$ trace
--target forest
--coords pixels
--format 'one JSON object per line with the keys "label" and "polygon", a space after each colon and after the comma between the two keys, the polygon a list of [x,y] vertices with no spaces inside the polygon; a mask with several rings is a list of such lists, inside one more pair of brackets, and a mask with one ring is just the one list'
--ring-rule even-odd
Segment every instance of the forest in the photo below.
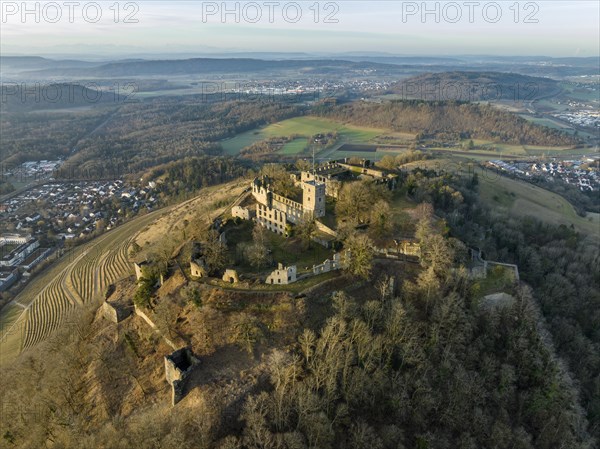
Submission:
{"label": "forest", "polygon": [[151,181],[156,182],[156,191],[162,205],[177,203],[187,198],[201,188],[223,183],[244,176],[248,169],[240,161],[230,157],[220,157],[199,156],[195,157],[188,157],[181,160],[160,165],[147,170],[141,177],[143,185]]}
{"label": "forest", "polygon": [[514,102],[530,101],[557,94],[560,90],[558,82],[552,78],[535,77],[512,73],[467,71],[452,71],[437,73],[426,73],[400,81],[391,85],[389,89],[391,93],[401,94],[406,99],[413,98],[423,100],[440,101],[445,100],[468,101],[493,101],[506,100]]}
{"label": "forest", "polygon": [[204,103],[193,98],[182,99],[174,97],[146,101],[138,104],[124,105],[99,132],[91,138],[84,138],[79,145],[80,149],[69,161],[70,165],[86,172],[91,164],[105,168],[114,167],[123,172],[135,173],[157,165],[192,156],[218,155],[222,152],[218,141],[244,131],[250,130],[265,124],[281,120],[298,114],[297,107],[283,103],[263,101]]}
{"label": "forest", "polygon": [[27,160],[68,159],[58,176],[69,178],[103,179],[117,177],[140,172],[155,166],[189,157],[221,154],[220,140],[257,127],[298,115],[302,109],[291,104],[266,100],[254,101],[208,101],[197,96],[182,97],[164,97],[140,102],[123,104],[118,107],[104,106],[83,111],[59,113],[53,112],[18,113],[5,112],[0,117],[3,134],[2,161],[5,167],[14,167]]}
{"label": "forest", "polygon": [[513,144],[551,146],[570,145],[578,144],[576,138],[564,132],[533,124],[514,114],[498,110],[492,106],[453,101],[439,101],[399,100],[379,104],[360,102],[355,102],[338,106],[320,105],[314,108],[314,113],[330,118],[363,126],[383,128],[399,131],[418,133],[418,138],[429,138],[449,140],[457,140],[478,138]]}
{"label": "forest", "polygon": [[6,172],[26,161],[51,160],[68,158],[80,138],[92,132],[95,128],[108,119],[113,108],[100,108],[73,113],[35,112],[0,112],[0,126],[2,130],[2,150],[0,154],[0,160]]}
{"label": "forest", "polygon": [[[420,171],[411,175],[407,181],[415,197],[435,204],[437,212],[446,218],[452,234],[469,245],[481,248],[488,259],[518,264],[521,278],[532,287],[533,297],[540,308],[550,330],[558,355],[567,362],[580,398],[590,424],[590,432],[596,438],[600,437],[600,309],[600,257],[598,235],[587,236],[579,234],[571,227],[545,224],[532,217],[519,218],[505,215],[480,202],[477,193],[480,180],[475,176],[469,180],[438,176],[434,172]],[[448,201],[447,184],[451,185],[462,194],[464,201],[459,205]]]}

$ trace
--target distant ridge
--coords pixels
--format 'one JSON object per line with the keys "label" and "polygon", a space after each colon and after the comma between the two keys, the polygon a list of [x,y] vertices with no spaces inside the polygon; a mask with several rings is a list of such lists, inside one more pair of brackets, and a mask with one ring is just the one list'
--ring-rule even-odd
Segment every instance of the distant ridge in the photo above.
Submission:
{"label": "distant ridge", "polygon": [[29,73],[31,74],[73,76],[95,76],[104,77],[127,76],[162,75],[179,75],[226,72],[230,73],[245,72],[253,72],[273,70],[324,69],[330,68],[353,69],[394,69],[398,66],[365,62],[356,62],[330,59],[300,60],[265,60],[246,58],[194,58],[181,60],[147,60],[119,62],[97,65],[90,68],[66,68],[61,70],[47,69]]}
{"label": "distant ridge", "polygon": [[434,101],[439,100],[474,101],[506,100],[515,101],[532,101],[544,97],[558,94],[561,89],[557,81],[549,78],[528,76],[515,73],[468,71],[451,71],[453,72],[428,73],[409,78],[393,84],[390,88],[388,93],[398,94],[407,99],[414,99]]}
{"label": "distant ridge", "polygon": [[248,53],[239,52],[224,54],[203,54],[199,57],[178,58],[176,54],[162,58],[147,54],[129,58],[117,59],[103,58],[99,60],[53,59],[36,56],[0,56],[0,68],[4,74],[43,79],[62,77],[71,78],[117,77],[187,75],[219,73],[231,74],[292,71],[298,75],[329,75],[336,70],[343,74],[345,70],[376,70],[389,75],[401,77],[417,75],[426,72],[459,72],[474,71],[485,73],[498,72],[561,78],[568,76],[596,75],[600,69],[598,58],[550,58],[546,57],[462,56],[451,57],[435,56],[399,56],[383,54],[370,54],[314,55],[302,53],[256,52]]}
{"label": "distant ridge", "polygon": [[121,103],[126,100],[126,96],[121,95],[112,91],[91,89],[79,84],[73,83],[57,83],[41,84],[32,88],[30,85],[25,92],[22,92],[22,85],[15,83],[2,83],[3,101],[2,107],[8,112],[19,112],[36,111],[52,109],[63,109],[97,105],[102,104]]}

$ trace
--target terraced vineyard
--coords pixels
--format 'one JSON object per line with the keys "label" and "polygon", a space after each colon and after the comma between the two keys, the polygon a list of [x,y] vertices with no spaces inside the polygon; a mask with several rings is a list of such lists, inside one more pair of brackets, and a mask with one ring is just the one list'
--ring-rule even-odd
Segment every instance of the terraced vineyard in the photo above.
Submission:
{"label": "terraced vineyard", "polygon": [[[106,252],[97,247],[83,253],[80,261],[70,273],[70,280],[75,292],[77,293],[82,303],[87,303],[93,300],[94,296],[101,291],[96,284],[96,271],[100,265],[100,260],[104,258],[114,250]],[[109,282],[113,282],[121,277],[118,273],[114,278],[109,279]]]}
{"label": "terraced vineyard", "polygon": [[36,301],[29,307],[28,320],[25,322],[23,340],[23,347],[30,347],[41,341],[44,337],[48,335],[58,327],[75,305],[70,299],[70,296],[63,289],[63,283],[68,271],[64,271],[61,275],[53,280],[40,294]]}
{"label": "terraced vineyard", "polygon": [[111,251],[103,261],[102,261],[99,272],[96,273],[96,279],[95,284],[97,284],[99,291],[103,292],[110,283],[122,278],[124,273],[130,274],[132,272],[131,265],[128,259],[128,248],[133,238],[130,238],[115,251]]}
{"label": "terraced vineyard", "polygon": [[[152,223],[163,215],[167,215],[177,209],[187,215],[190,203],[199,201],[203,205],[215,192],[223,190],[222,186],[205,189],[203,194],[175,206],[155,211],[136,218],[118,227],[64,255],[44,273],[35,277],[19,295],[8,305],[0,311],[0,364],[10,362],[24,350],[32,347],[52,334],[57,328],[66,324],[72,315],[82,306],[100,302],[108,285],[133,273],[133,267],[128,258],[128,250],[130,243]],[[242,195],[246,185],[244,181],[234,181],[237,196]]]}
{"label": "terraced vineyard", "polygon": [[101,300],[102,294],[108,285],[133,273],[133,268],[128,259],[128,247],[138,231],[157,218],[160,211],[156,211],[131,221],[78,248],[75,252],[66,255],[46,273],[34,280],[15,300],[2,311],[0,334],[0,363],[10,360],[24,350],[31,347],[47,338],[54,331],[68,320],[70,315],[82,305]]}

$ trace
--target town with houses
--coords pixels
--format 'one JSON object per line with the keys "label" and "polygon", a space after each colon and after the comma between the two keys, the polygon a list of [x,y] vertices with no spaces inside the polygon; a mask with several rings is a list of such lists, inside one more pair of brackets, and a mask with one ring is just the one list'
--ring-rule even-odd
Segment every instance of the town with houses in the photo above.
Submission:
{"label": "town with houses", "polygon": [[[391,81],[367,78],[333,80],[317,78],[309,78],[300,80],[277,79],[271,80],[255,80],[242,83],[214,81],[199,83],[198,87],[203,95],[221,95],[222,100],[266,98],[264,99],[275,98],[279,101],[287,99],[296,101],[304,99],[305,101],[316,100],[320,98],[326,98],[335,92],[343,91],[361,94],[366,91],[383,93],[391,86]],[[365,76],[369,75],[368,70],[362,71],[357,75]]]}
{"label": "town with houses", "polygon": [[546,161],[515,161],[511,162],[499,160],[492,160],[488,162],[489,166],[524,179],[541,178],[552,181],[559,180],[567,184],[575,186],[583,192],[598,192],[600,189],[600,156],[586,156],[577,160],[561,160],[553,159]]}
{"label": "town with houses", "polygon": [[[143,188],[129,186],[123,180],[79,182],[49,181],[1,201],[0,207],[0,293],[10,288],[20,279],[22,284],[26,283],[31,273],[40,263],[65,246],[80,243],[100,233],[111,229],[137,213],[144,208],[149,211],[156,207],[157,199],[153,194],[154,182]],[[27,170],[36,170],[45,164],[29,164]]]}
{"label": "town with houses", "polygon": [[[576,126],[596,129],[600,129],[600,113],[597,109],[589,110],[583,108],[569,112],[562,112],[553,114],[553,116],[564,121]],[[568,105],[575,106],[584,106],[577,102],[573,102]]]}
{"label": "town with houses", "polygon": [[19,165],[13,166],[2,165],[2,177],[24,180],[35,179],[43,179],[50,178],[55,171],[63,164],[63,160],[41,160],[39,161],[31,161],[25,162]]}

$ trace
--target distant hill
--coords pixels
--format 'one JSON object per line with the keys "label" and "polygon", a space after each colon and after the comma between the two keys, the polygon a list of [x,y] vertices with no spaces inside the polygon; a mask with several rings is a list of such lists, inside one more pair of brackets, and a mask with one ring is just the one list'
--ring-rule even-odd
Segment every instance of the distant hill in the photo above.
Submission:
{"label": "distant hill", "polygon": [[327,71],[333,69],[350,70],[379,69],[397,69],[397,66],[367,62],[355,62],[339,60],[264,60],[245,58],[230,58],[224,59],[202,58],[179,60],[160,60],[122,61],[99,65],[89,68],[82,68],[46,69],[28,73],[32,75],[74,76],[113,77],[118,76],[179,75],[217,73],[240,73],[257,72],[273,70],[302,70]]}
{"label": "distant hill", "polygon": [[512,73],[465,71],[452,71],[454,72],[431,73],[424,74],[403,80],[391,86],[389,93],[401,95],[405,99],[413,99],[433,101],[446,101],[450,100],[463,101],[492,101],[496,100],[523,101],[530,101],[558,94],[561,90],[557,81],[549,78],[535,77]]}
{"label": "distant hill", "polygon": [[3,83],[2,88],[2,106],[3,112],[23,112],[53,109],[63,109],[102,104],[122,103],[127,97],[111,91],[91,89],[79,84],[69,83],[36,83],[31,85],[12,83]]}
{"label": "distant hill", "polygon": [[382,103],[364,102],[356,102],[333,107],[325,105],[315,107],[312,112],[326,117],[357,125],[378,128],[391,129],[395,131],[416,133],[423,138],[430,138],[442,140],[483,139],[501,143],[550,146],[573,145],[577,144],[577,139],[570,135],[554,129],[536,125],[514,114],[499,110],[492,106],[472,103],[442,102],[429,102],[417,100],[406,100]]}
{"label": "distant hill", "polygon": [[104,77],[125,76],[206,74],[211,73],[242,73],[272,71],[294,71],[298,73],[325,74],[334,71],[369,69],[384,71],[386,75],[401,74],[405,76],[415,76],[424,73],[461,73],[465,70],[479,72],[484,76],[491,72],[501,72],[509,75],[518,73],[527,76],[553,77],[559,79],[569,76],[596,75],[599,69],[598,58],[554,58],[534,56],[530,57],[470,56],[461,55],[448,57],[430,56],[405,56],[382,53],[363,54],[359,52],[326,55],[322,54],[267,52],[231,52],[225,53],[171,54],[164,55],[154,54],[132,55],[128,57],[101,57],[90,55],[51,58],[35,56],[0,56],[0,71],[5,75],[29,76],[34,78],[79,77]]}
{"label": "distant hill", "polygon": [[8,69],[17,70],[36,70],[52,68],[74,68],[93,67],[99,65],[99,63],[72,59],[58,60],[35,56],[0,56],[0,67],[4,72]]}
{"label": "distant hill", "polygon": [[372,62],[376,63],[400,65],[447,65],[445,64],[454,65],[460,65],[465,63],[460,59],[456,58],[438,57],[416,56],[371,55],[361,55],[345,54],[340,56],[341,59],[351,61]]}

